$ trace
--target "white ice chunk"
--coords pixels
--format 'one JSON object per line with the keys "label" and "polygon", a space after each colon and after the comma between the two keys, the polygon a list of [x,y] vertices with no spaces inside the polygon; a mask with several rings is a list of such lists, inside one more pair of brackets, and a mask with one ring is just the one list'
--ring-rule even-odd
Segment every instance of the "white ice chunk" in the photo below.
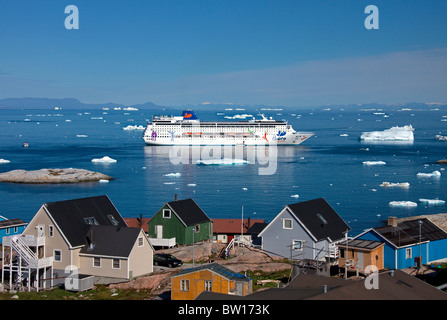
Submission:
{"label": "white ice chunk", "polygon": [[169,174],[165,174],[162,176],[169,177],[180,177],[181,175],[181,173],[167,173]]}
{"label": "white ice chunk", "polygon": [[191,183],[186,185],[189,187],[193,187],[197,186],[197,184]]}
{"label": "white ice chunk", "polygon": [[2,159],[0,159],[0,164],[10,163],[10,160]]}
{"label": "white ice chunk", "polygon": [[363,164],[366,165],[386,165],[386,162],[382,161],[364,161]]}
{"label": "white ice chunk", "polygon": [[223,159],[219,159],[201,160],[197,160],[197,162],[196,163],[200,165],[237,165],[246,164],[250,163],[246,160],[240,159],[229,159],[225,158]]}
{"label": "white ice chunk", "polygon": [[109,183],[109,180],[105,179],[102,179],[98,181],[101,183]]}
{"label": "white ice chunk", "polygon": [[361,140],[368,141],[414,141],[414,129],[410,124],[402,127],[395,126],[385,130],[381,131],[363,132],[360,137]]}
{"label": "white ice chunk", "polygon": [[297,194],[293,195],[290,196],[293,198],[299,198],[299,195]]}
{"label": "white ice chunk", "polygon": [[383,182],[383,183],[379,185],[382,187],[394,187],[409,188],[410,186],[410,184],[408,182],[398,183]]}
{"label": "white ice chunk", "polygon": [[102,157],[104,158],[96,159],[92,159],[91,161],[95,163],[114,163],[118,161],[107,156]]}
{"label": "white ice chunk", "polygon": [[388,204],[391,206],[396,207],[416,207],[417,205],[417,203],[410,201],[392,201]]}
{"label": "white ice chunk", "polygon": [[434,199],[419,199],[419,202],[429,205],[444,205],[445,203],[445,201],[444,200]]}
{"label": "white ice chunk", "polygon": [[144,126],[140,125],[129,125],[125,127],[123,127],[123,130],[144,130],[145,128]]}
{"label": "white ice chunk", "polygon": [[437,178],[441,176],[441,173],[440,172],[436,170],[431,173],[419,173],[418,172],[417,177],[424,178],[429,178],[434,177],[432,178]]}
{"label": "white ice chunk", "polygon": [[447,141],[447,136],[437,135],[434,137],[438,140],[443,141]]}

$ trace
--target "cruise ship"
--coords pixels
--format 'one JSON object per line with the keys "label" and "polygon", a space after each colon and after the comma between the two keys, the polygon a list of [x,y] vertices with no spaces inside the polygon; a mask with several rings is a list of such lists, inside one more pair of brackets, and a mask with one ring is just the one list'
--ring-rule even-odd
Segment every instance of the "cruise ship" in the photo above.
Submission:
{"label": "cruise ship", "polygon": [[200,121],[193,111],[189,109],[183,111],[182,116],[153,116],[152,121],[147,124],[143,134],[143,139],[147,145],[263,145],[273,143],[280,145],[298,145],[315,134],[308,132],[297,132],[285,121],[276,121],[261,114],[261,119],[256,119],[240,121]]}

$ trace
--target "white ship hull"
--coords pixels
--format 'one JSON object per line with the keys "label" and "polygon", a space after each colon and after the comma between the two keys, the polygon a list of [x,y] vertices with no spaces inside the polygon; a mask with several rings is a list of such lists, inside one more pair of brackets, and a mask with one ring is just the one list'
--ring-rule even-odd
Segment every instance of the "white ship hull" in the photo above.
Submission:
{"label": "white ship hull", "polygon": [[212,145],[266,145],[270,144],[283,145],[298,145],[314,135],[312,132],[296,132],[292,127],[283,121],[269,120],[265,118],[259,120],[232,122],[199,122],[192,111],[185,111],[183,117],[157,117],[150,123],[148,123],[143,135],[144,142],[148,145]]}

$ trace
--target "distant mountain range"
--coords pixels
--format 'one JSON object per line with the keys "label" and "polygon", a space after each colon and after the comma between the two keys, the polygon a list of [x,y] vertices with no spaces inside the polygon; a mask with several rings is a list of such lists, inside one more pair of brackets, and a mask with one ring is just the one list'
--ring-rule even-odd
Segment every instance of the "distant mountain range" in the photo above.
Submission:
{"label": "distant mountain range", "polygon": [[[161,106],[150,102],[134,105],[124,105],[111,102],[95,104],[84,103],[74,98],[65,98],[61,99],[51,98],[30,98],[10,98],[0,99],[0,109],[53,109],[57,108],[66,109],[84,109],[119,108],[131,107],[139,109],[152,109],[157,110],[190,108],[193,109],[217,109],[250,110],[259,110],[266,109],[277,110],[282,109],[286,110],[301,109],[304,108],[297,108],[278,106],[256,105],[220,104],[205,103],[196,105],[182,106]],[[348,104],[344,105],[338,104],[323,106],[310,106],[304,109],[328,109],[335,110],[340,109],[349,110],[372,109],[377,109],[398,110],[403,108],[416,109],[430,109],[443,107],[447,107],[447,103],[437,103],[411,102],[410,103],[392,104],[371,103],[359,104]]]}
{"label": "distant mountain range", "polygon": [[107,103],[94,104],[84,103],[74,98],[65,98],[61,99],[49,98],[30,98],[12,98],[0,99],[0,108],[17,109],[53,109],[57,108],[66,109],[98,109],[105,108],[130,107],[134,107],[140,109],[154,109],[165,108],[150,102],[138,105],[128,106],[111,102]]}

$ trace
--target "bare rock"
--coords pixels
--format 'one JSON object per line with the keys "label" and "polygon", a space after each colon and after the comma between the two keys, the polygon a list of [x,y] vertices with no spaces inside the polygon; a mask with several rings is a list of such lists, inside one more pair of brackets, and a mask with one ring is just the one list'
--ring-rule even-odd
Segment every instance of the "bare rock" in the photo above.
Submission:
{"label": "bare rock", "polygon": [[113,178],[104,174],[83,169],[67,168],[69,169],[44,169],[33,171],[15,170],[0,174],[0,182],[13,183],[36,184],[58,184],[69,183],[92,182],[97,182],[101,180],[113,180]]}

